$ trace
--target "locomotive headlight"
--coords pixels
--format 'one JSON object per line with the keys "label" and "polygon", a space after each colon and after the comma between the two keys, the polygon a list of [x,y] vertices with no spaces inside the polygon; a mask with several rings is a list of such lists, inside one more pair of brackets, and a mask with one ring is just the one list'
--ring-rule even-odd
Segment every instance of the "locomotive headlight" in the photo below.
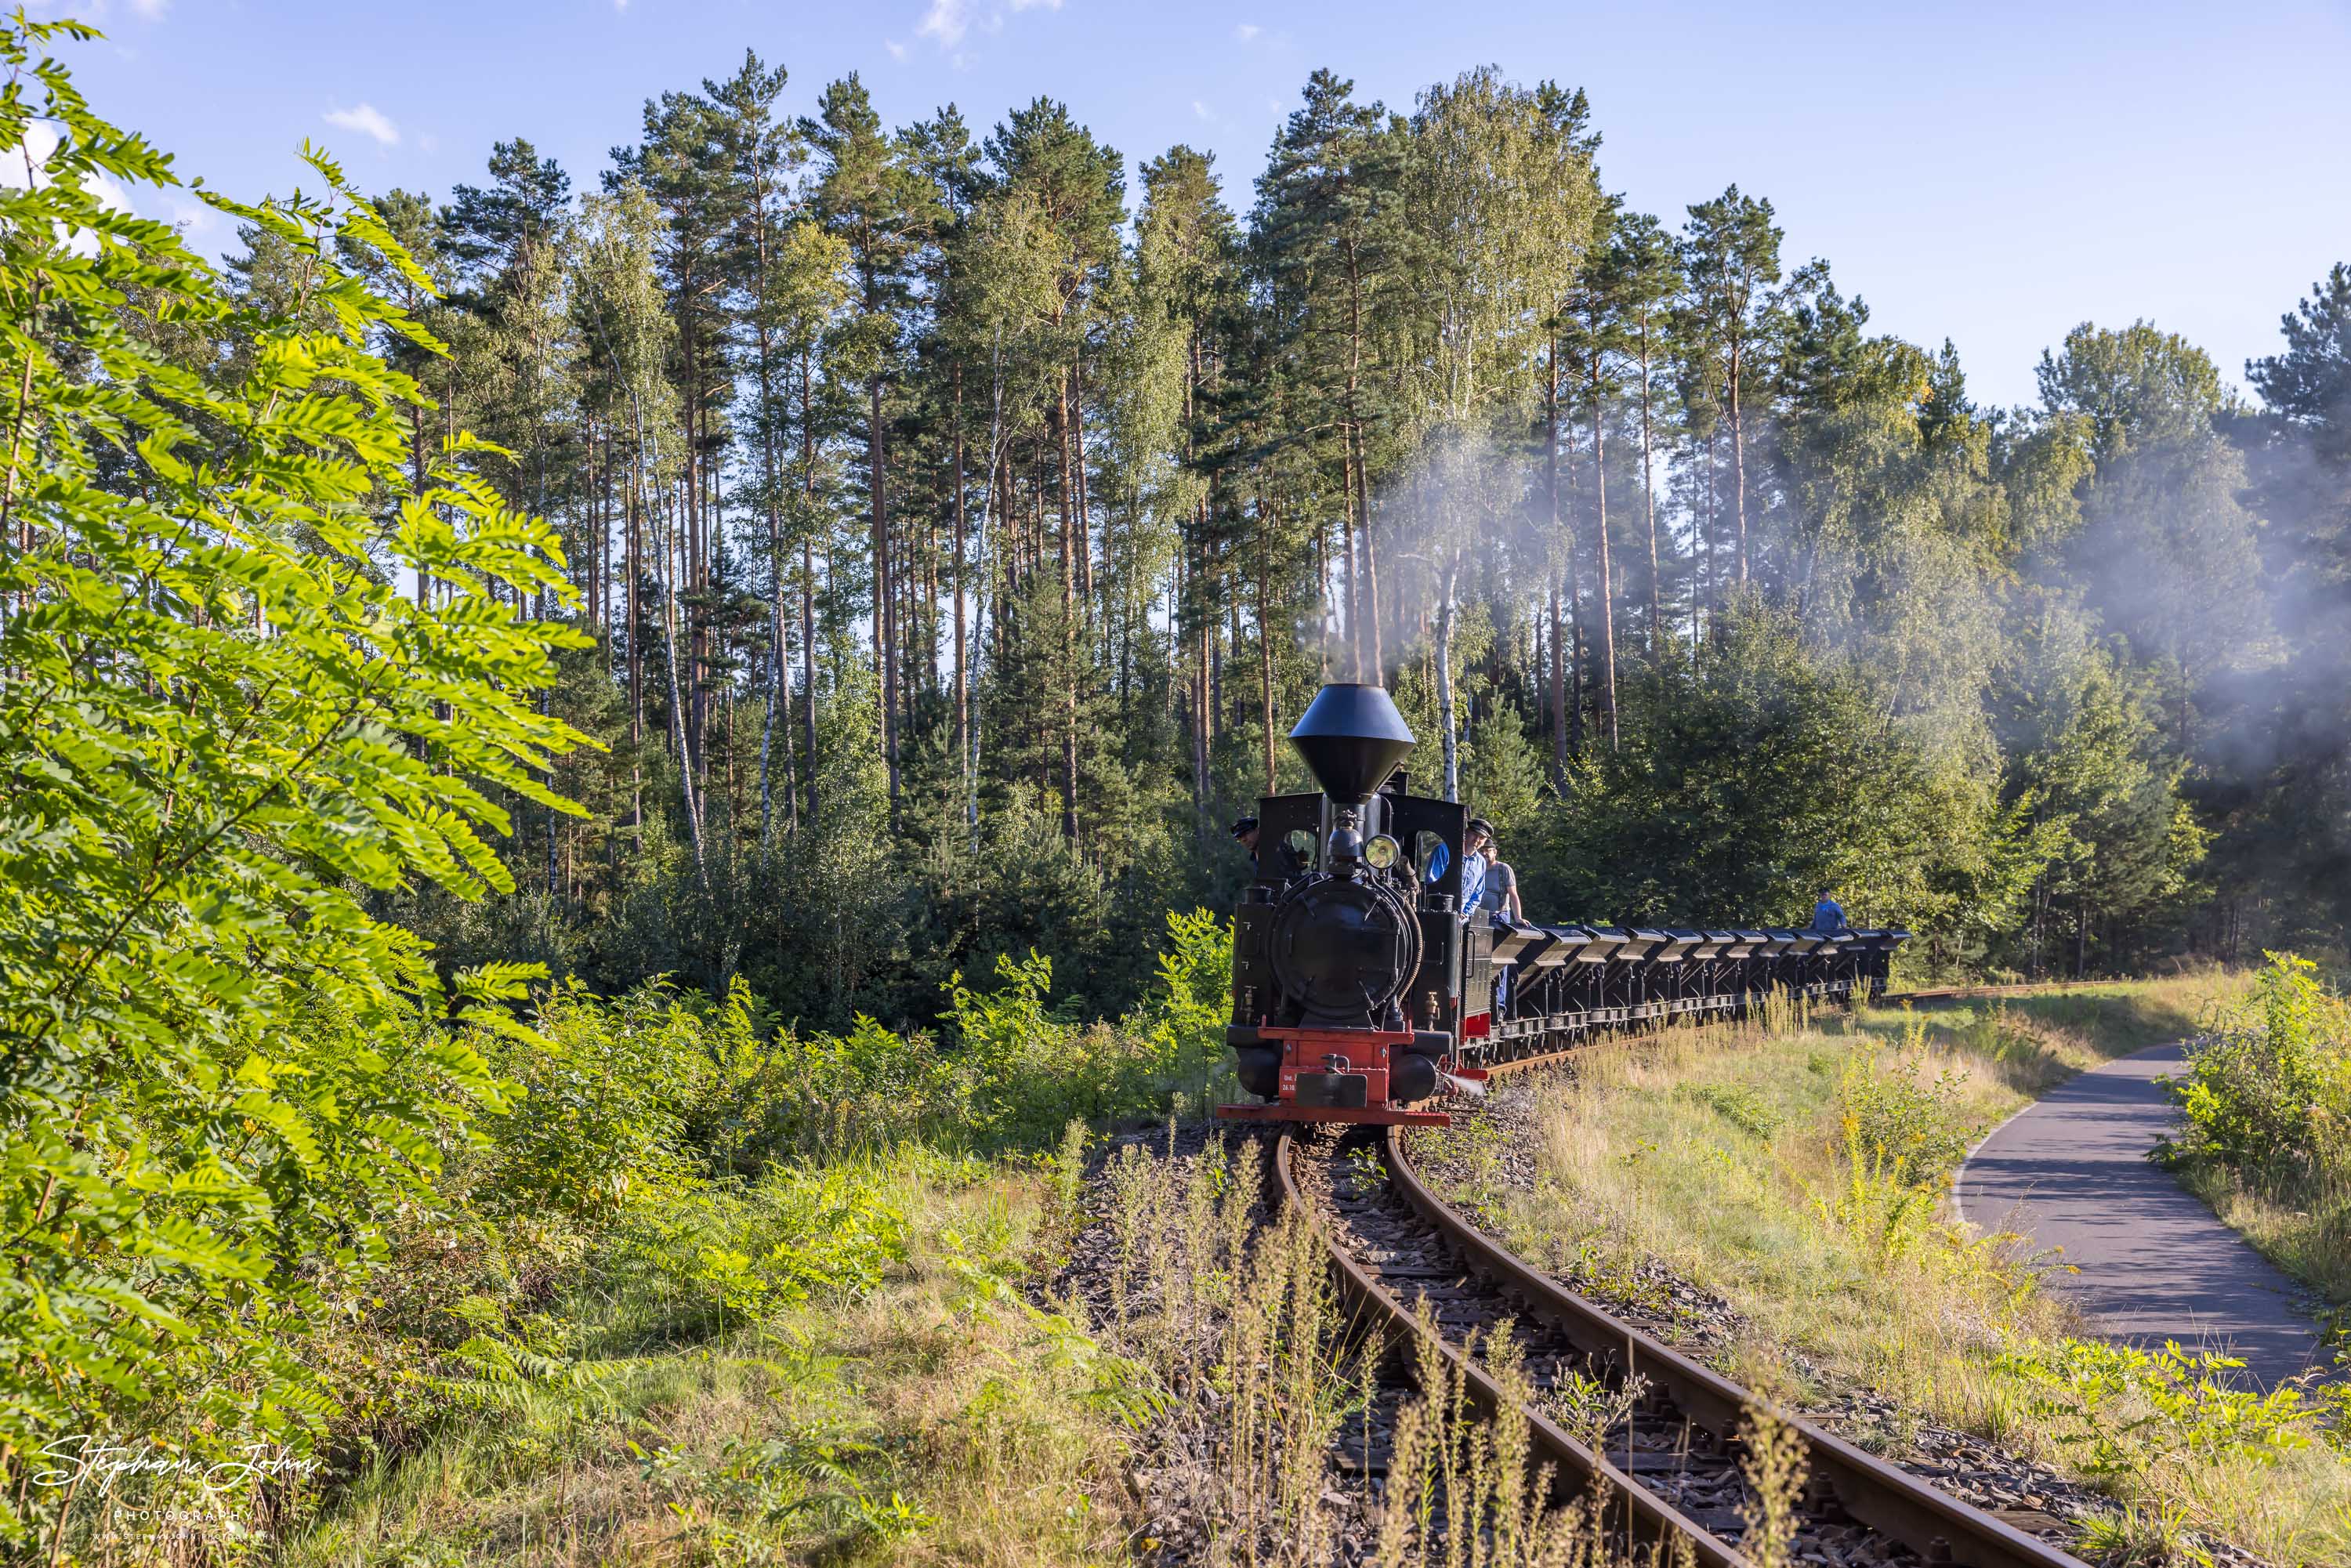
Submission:
{"label": "locomotive headlight", "polygon": [[1385,834],[1375,834],[1365,843],[1364,853],[1364,859],[1374,868],[1384,871],[1391,868],[1399,861],[1402,848],[1396,839]]}

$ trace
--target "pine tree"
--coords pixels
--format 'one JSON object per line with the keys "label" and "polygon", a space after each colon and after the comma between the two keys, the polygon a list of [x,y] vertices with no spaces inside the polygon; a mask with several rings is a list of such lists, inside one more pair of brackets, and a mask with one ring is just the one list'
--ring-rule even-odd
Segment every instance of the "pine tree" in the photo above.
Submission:
{"label": "pine tree", "polygon": [[1745,196],[1733,183],[1717,199],[1690,206],[1682,262],[1694,301],[1720,360],[1719,381],[1730,421],[1731,493],[1735,523],[1737,580],[1743,586],[1750,575],[1747,412],[1753,402],[1752,391],[1768,377],[1769,366],[1757,361],[1769,351],[1772,324],[1769,289],[1782,277],[1779,246],[1782,236],[1770,203]]}
{"label": "pine tree", "polygon": [[902,363],[906,312],[912,308],[918,252],[933,237],[939,216],[933,190],[883,127],[862,81],[854,73],[825,89],[817,117],[801,120],[800,130],[816,154],[818,178],[812,199],[821,223],[846,246],[854,287],[852,317],[837,330],[828,361],[833,374],[863,384],[873,652],[880,680],[880,737],[893,813],[899,797],[899,662],[893,583],[884,389]]}

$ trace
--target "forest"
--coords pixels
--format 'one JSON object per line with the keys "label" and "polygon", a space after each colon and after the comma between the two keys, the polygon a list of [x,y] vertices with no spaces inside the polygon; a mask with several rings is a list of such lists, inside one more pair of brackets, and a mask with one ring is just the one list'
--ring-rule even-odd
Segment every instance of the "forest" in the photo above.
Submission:
{"label": "forest", "polygon": [[[1864,920],[1914,928],[1935,973],[2119,973],[2177,955],[2339,950],[2346,922],[2346,472],[2351,274],[2329,273],[2236,394],[2207,355],[2152,323],[2083,324],[2043,357],[2035,407],[1979,407],[1953,350],[1873,334],[1859,286],[1784,249],[1771,202],[1735,185],[1677,215],[1639,213],[1608,193],[1600,118],[1581,90],[1472,70],[1393,110],[1314,73],[1249,187],[1181,144],[1131,164],[1047,97],[979,122],[955,107],[893,128],[855,76],[825,85],[802,115],[784,69],[747,52],[738,69],[645,102],[642,135],[585,188],[519,135],[494,150],[479,185],[372,197],[422,275],[373,277],[441,346],[382,345],[428,398],[406,411],[413,468],[461,429],[504,449],[474,469],[509,506],[549,519],[565,565],[525,608],[576,633],[545,706],[586,738],[543,776],[580,814],[526,805],[502,848],[518,892],[481,907],[402,892],[381,910],[459,959],[531,956],[608,991],[664,973],[718,993],[737,975],[810,1021],[927,1019],[948,977],[1037,949],[1085,976],[1079,1009],[1114,1012],[1138,992],[1167,910],[1228,903],[1241,865],[1225,825],[1301,777],[1280,737],[1321,680],[1385,682],[1424,740],[1412,769],[1495,821],[1538,919],[1793,923],[1827,890]],[[227,271],[237,297],[283,301],[301,260],[258,225]]]}
{"label": "forest", "polygon": [[[364,191],[326,150],[305,147],[312,188],[260,201],[215,191],[82,98],[68,63],[89,27],[0,22],[0,137],[23,175],[0,181],[0,1549],[13,1561],[147,1562],[201,1504],[204,1561],[245,1561],[294,1527],[361,1530],[385,1478],[442,1439],[604,1468],[686,1378],[778,1379],[824,1406],[833,1351],[933,1375],[963,1433],[969,1368],[1002,1364],[1065,1429],[1069,1495],[1111,1485],[1105,1421],[1146,1374],[1010,1291],[1069,1237],[1087,1127],[1199,1113],[1221,1063],[1238,815],[1304,778],[1281,737],[1322,681],[1384,682],[1420,737],[1414,779],[1492,819],[1538,918],[1793,925],[1831,891],[1857,922],[1910,927],[1916,974],[2115,974],[2293,947],[2339,963],[2351,908],[2351,268],[2328,270],[2236,393],[2207,354],[2149,322],[2080,326],[2042,358],[2035,407],[1979,407],[1953,352],[1883,336],[1824,259],[1787,256],[1771,203],[1737,186],[1667,219],[1608,194],[1598,115],[1581,90],[1474,69],[1389,109],[1316,72],[1245,192],[1183,145],[1134,166],[1043,97],[983,128],[955,108],[892,128],[853,75],[804,99],[763,60],[655,99],[590,190],[518,136],[450,192]],[[819,1423],[757,1480],[793,1530],[918,1531],[891,1467],[938,1449],[822,1437]],[[1111,1530],[1005,1478],[1034,1454],[997,1433],[932,1474],[928,1498],[1031,1509],[1037,1532]],[[225,266],[121,196],[188,191],[240,225]],[[937,1316],[964,1359],[889,1339],[866,1301]]]}

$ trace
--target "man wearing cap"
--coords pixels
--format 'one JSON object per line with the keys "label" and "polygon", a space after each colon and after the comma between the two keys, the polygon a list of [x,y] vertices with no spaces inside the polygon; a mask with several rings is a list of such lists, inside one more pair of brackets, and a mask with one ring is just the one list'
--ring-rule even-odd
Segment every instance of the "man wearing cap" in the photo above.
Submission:
{"label": "man wearing cap", "polygon": [[[1481,818],[1471,818],[1465,827],[1465,852],[1457,913],[1465,925],[1480,903],[1485,890],[1488,863],[1483,852],[1493,837],[1492,826]],[[1431,884],[1442,879],[1450,862],[1449,850],[1440,842],[1432,855],[1423,876]]]}
{"label": "man wearing cap", "polygon": [[1270,864],[1259,852],[1259,824],[1258,817],[1249,816],[1235,821],[1230,827],[1231,835],[1249,855],[1256,881],[1277,883],[1283,883],[1298,874],[1301,867],[1297,852],[1289,844],[1278,842],[1271,846]]}

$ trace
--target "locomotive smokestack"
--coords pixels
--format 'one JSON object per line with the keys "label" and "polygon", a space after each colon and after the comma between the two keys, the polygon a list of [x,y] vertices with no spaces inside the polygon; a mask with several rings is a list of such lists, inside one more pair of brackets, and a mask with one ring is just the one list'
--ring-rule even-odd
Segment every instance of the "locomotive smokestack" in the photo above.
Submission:
{"label": "locomotive smokestack", "polygon": [[1339,804],[1358,804],[1378,790],[1416,742],[1384,688],[1370,685],[1334,683],[1324,685],[1289,737],[1322,790]]}

